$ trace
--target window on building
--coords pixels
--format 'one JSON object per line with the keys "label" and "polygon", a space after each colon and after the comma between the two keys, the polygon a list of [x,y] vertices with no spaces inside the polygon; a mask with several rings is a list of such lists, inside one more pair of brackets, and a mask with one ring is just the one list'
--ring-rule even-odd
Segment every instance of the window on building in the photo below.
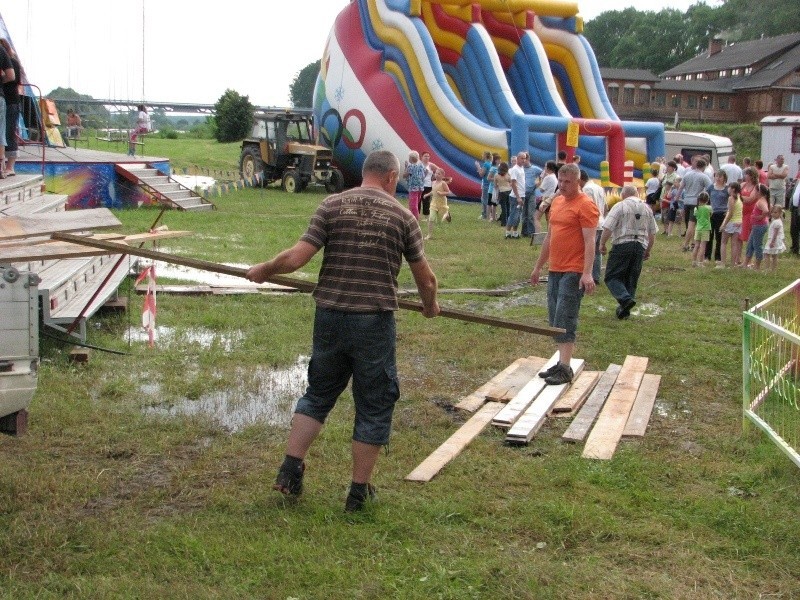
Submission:
{"label": "window on building", "polygon": [[704,95],[702,98],[702,108],[705,110],[709,110],[713,109],[713,103],[714,97],[709,95]]}
{"label": "window on building", "polygon": [[719,76],[720,78],[724,78],[728,77],[728,71],[726,70],[720,70],[719,72]]}
{"label": "window on building", "polygon": [[683,76],[681,75],[676,76],[676,81],[681,81],[683,80]]}
{"label": "window on building", "polygon": [[718,100],[718,106],[719,110],[730,110],[731,106],[730,102],[730,98],[726,96],[721,96]]}
{"label": "window on building", "polygon": [[608,88],[608,92],[609,100],[612,105],[617,105],[619,101],[619,88],[618,84],[609,84]]}
{"label": "window on building", "polygon": [[698,80],[702,80],[704,78],[704,74],[702,73],[697,73],[696,75],[696,79]]}
{"label": "window on building", "polygon": [[681,106],[681,96],[678,94],[672,94],[671,97],[671,106],[674,108],[680,108]]}
{"label": "window on building", "polygon": [[651,89],[649,85],[642,85],[638,91],[636,100],[636,104],[640,106],[648,106],[650,102],[650,95]]}
{"label": "window on building", "polygon": [[783,99],[783,111],[788,112],[800,112],[800,93],[785,93]]}
{"label": "window on building", "polygon": [[687,108],[689,109],[693,109],[697,108],[698,104],[698,98],[695,94],[690,94],[687,98]]}
{"label": "window on building", "polygon": [[635,88],[631,85],[627,83],[623,90],[623,94],[622,103],[624,105],[634,105],[634,98]]}
{"label": "window on building", "polygon": [[734,77],[742,75],[741,74],[741,69],[737,68],[734,68],[731,73]]}
{"label": "window on building", "polygon": [[794,127],[792,130],[792,134],[791,151],[794,155],[800,153],[800,127]]}
{"label": "window on building", "polygon": [[662,92],[657,92],[655,95],[655,106],[661,108],[665,107],[666,105],[666,93]]}
{"label": "window on building", "polygon": [[693,80],[694,78],[694,74],[687,74],[686,76],[686,80],[689,81]]}
{"label": "window on building", "polygon": [[746,67],[744,71],[745,76],[746,75],[750,75],[752,72],[752,67]]}

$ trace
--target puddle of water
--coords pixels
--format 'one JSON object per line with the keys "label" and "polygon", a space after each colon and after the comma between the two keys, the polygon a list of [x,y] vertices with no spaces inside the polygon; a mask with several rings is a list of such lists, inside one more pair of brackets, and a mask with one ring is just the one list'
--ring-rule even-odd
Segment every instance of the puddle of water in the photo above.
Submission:
{"label": "puddle of water", "polygon": [[[283,286],[278,286],[269,283],[257,284],[249,281],[243,277],[236,276],[213,272],[160,261],[152,261],[145,259],[139,259],[142,270],[153,263],[156,268],[156,275],[158,279],[162,278],[220,287],[232,287],[262,289],[279,289]],[[231,263],[222,263],[228,266],[247,270],[251,265]],[[160,251],[170,253],[170,249],[162,247]],[[303,278],[304,274],[296,272],[295,277]]]}
{"label": "puddle of water", "polygon": [[[662,307],[654,303],[645,303],[639,304],[631,311],[631,316],[648,317],[656,317],[662,315],[664,311]],[[596,310],[600,313],[610,313],[612,309],[604,305],[598,305]]]}
{"label": "puddle of water", "polygon": [[[163,347],[181,343],[198,344],[204,348],[209,348],[216,343],[228,353],[245,338],[243,332],[239,331],[224,334],[207,329],[199,328],[178,331],[174,328],[156,325],[154,332],[155,343]],[[130,327],[124,336],[125,342],[138,343],[148,343],[149,339],[147,332],[138,327]]]}
{"label": "puddle of water", "polygon": [[174,174],[170,176],[180,184],[190,189],[194,190],[198,189],[205,191],[211,187],[217,182],[214,178],[206,176],[190,175],[176,175]]}
{"label": "puddle of water", "polygon": [[243,383],[240,387],[213,392],[195,400],[185,399],[171,405],[149,406],[144,409],[145,414],[168,417],[201,415],[209,417],[231,432],[237,432],[248,426],[256,424],[264,424],[288,427],[297,399],[304,393],[307,386],[307,369],[309,361],[309,356],[300,356],[295,364],[285,369],[275,369],[257,368],[250,373],[240,368],[237,379]]}
{"label": "puddle of water", "polygon": [[[661,401],[656,400],[654,405],[654,409],[657,415],[661,417],[674,420],[677,416],[675,412],[668,407],[668,405]],[[687,410],[682,412],[688,412]]]}
{"label": "puddle of water", "polygon": [[656,317],[662,315],[665,309],[654,303],[642,303],[644,304],[639,304],[631,311],[632,315],[636,315],[644,317]]}

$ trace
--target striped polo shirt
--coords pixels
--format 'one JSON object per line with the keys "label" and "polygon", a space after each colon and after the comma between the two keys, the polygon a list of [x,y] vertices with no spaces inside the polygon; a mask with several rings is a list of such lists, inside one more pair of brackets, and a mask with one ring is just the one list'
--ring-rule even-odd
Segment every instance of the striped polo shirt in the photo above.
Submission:
{"label": "striped polo shirt", "polygon": [[312,216],[309,226],[301,239],[319,249],[324,248],[322,265],[313,297],[319,307],[351,312],[397,311],[397,277],[404,257],[411,264],[425,257],[420,227],[414,216],[392,196],[379,189],[360,187],[327,197]]}

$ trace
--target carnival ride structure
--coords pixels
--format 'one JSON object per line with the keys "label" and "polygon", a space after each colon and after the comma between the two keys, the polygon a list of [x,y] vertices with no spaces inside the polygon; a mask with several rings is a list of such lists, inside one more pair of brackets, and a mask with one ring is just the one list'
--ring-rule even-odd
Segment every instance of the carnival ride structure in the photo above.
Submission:
{"label": "carnival ride structure", "polygon": [[662,123],[624,122],[617,117],[607,97],[593,51],[582,33],[583,25],[576,2],[569,0],[353,0],[338,16],[326,43],[314,95],[314,109],[321,141],[333,149],[335,159],[350,183],[358,181],[365,156],[375,149],[388,149],[404,160],[410,150],[431,152],[431,160],[454,178],[451,187],[460,197],[480,197],[480,183],[473,163],[487,151],[498,153],[504,160],[520,151],[529,151],[533,162],[540,165],[554,158],[560,149],[579,156],[590,177],[600,178],[602,162],[608,161],[611,183],[622,185],[626,160],[632,160],[638,169],[664,153],[664,128]]}

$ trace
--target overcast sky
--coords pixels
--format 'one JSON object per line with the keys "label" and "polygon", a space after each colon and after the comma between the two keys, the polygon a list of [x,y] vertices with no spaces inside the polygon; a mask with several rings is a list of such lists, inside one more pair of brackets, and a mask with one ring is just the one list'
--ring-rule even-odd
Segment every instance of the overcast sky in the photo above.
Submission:
{"label": "overcast sky", "polygon": [[[2,16],[31,83],[38,85],[44,95],[59,86],[98,98],[214,104],[227,88],[248,96],[255,105],[287,106],[290,86],[298,70],[319,59],[336,15],[348,4],[350,0],[272,0],[263,3],[252,0],[225,0],[211,4],[185,0],[2,0],[0,6]],[[627,0],[578,0],[581,13],[587,21],[608,10],[620,10],[628,6],[657,11],[667,6],[683,11],[699,0],[647,0],[638,3]]]}

